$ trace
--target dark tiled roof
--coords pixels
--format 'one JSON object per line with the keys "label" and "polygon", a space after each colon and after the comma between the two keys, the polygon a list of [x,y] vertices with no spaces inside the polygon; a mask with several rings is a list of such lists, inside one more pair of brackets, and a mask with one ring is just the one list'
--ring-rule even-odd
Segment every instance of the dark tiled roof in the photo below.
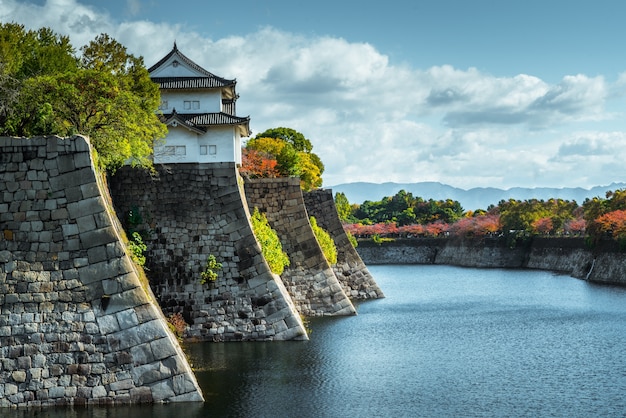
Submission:
{"label": "dark tiled roof", "polygon": [[167,125],[170,125],[177,121],[179,125],[182,125],[189,129],[198,133],[206,133],[206,128],[198,126],[190,122],[183,117],[179,114],[175,112],[171,114],[165,114],[161,116],[161,121]]}
{"label": "dark tiled roof", "polygon": [[211,77],[153,77],[152,81],[158,84],[161,89],[191,89],[214,88],[229,86],[233,85],[235,82],[231,80],[227,80],[215,76]]}
{"label": "dark tiled roof", "polygon": [[176,118],[181,123],[191,128],[200,129],[205,129],[206,126],[233,125],[242,125],[244,137],[250,135],[249,125],[250,117],[240,117],[227,114],[222,112],[216,113],[188,114],[183,114],[177,113],[174,109],[174,112],[170,114],[163,114],[164,123],[168,123]]}
{"label": "dark tiled roof", "polygon": [[[219,86],[236,84],[236,80],[230,80],[219,77],[211,73],[200,66],[186,56],[178,50],[176,43],[174,43],[174,47],[168,54],[155,64],[148,69],[148,72],[151,73],[159,67],[175,54],[184,62],[190,67],[199,72],[203,74],[210,79],[220,80],[218,81],[223,84],[220,84]],[[155,80],[158,78],[154,78],[155,82],[159,82]],[[202,76],[197,78],[202,79]]]}

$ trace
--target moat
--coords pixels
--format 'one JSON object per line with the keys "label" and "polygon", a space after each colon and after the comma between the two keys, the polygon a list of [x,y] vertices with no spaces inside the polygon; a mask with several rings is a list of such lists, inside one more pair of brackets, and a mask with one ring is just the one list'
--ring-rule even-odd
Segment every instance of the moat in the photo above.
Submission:
{"label": "moat", "polygon": [[[360,303],[357,317],[326,318],[310,320],[311,340],[296,342],[205,343],[186,346],[207,403],[126,407],[103,410],[76,408],[70,411],[56,408],[45,413],[50,417],[125,416],[168,417],[232,416],[245,417],[286,416],[315,417],[362,416],[561,416],[565,417],[620,416],[625,415],[626,359],[621,354],[626,342],[626,289],[592,283],[543,271],[462,268],[446,266],[369,266],[387,298]],[[35,416],[33,410],[20,416]]]}

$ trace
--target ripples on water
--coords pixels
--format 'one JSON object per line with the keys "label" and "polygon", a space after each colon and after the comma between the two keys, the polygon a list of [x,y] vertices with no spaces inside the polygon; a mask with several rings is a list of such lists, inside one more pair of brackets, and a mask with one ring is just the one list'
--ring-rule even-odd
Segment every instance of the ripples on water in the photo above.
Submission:
{"label": "ripples on water", "polygon": [[325,318],[310,321],[311,340],[306,342],[196,344],[186,347],[207,400],[205,405],[170,405],[105,411],[104,417],[220,417],[431,417],[560,416],[565,417],[626,416],[626,289],[591,284],[568,277],[539,271],[466,269],[446,266],[373,266],[369,269],[388,298],[360,303],[357,317]]}

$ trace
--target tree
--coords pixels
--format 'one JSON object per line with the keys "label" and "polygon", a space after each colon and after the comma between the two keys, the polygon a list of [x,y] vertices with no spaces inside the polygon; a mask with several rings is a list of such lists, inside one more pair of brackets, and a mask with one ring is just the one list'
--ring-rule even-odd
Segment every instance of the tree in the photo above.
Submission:
{"label": "tree", "polygon": [[[292,129],[282,127],[278,128],[269,129],[264,132],[257,135],[246,143],[245,149],[250,150],[254,150],[265,153],[270,158],[274,158],[277,162],[276,167],[282,177],[299,177],[301,181],[301,186],[303,190],[309,190],[322,186],[322,176],[324,169],[324,165],[316,154],[312,153],[312,144],[304,135]],[[260,172],[263,170],[247,167],[251,172]]]}
{"label": "tree", "polygon": [[245,176],[252,178],[273,178],[280,177],[280,173],[277,167],[277,161],[271,154],[253,149],[244,148],[242,154],[242,164],[240,169],[240,173]]}
{"label": "tree", "polygon": [[[596,197],[592,199],[586,199],[583,205],[583,217],[586,222],[587,232],[592,242],[597,242],[604,235],[608,233],[614,234],[613,229],[609,228],[610,221],[615,219],[616,214],[608,215],[612,212],[626,210],[626,190],[619,189],[615,191],[608,191],[606,194],[606,199]],[[610,216],[604,217],[606,215]]]}
{"label": "tree", "polygon": [[[128,54],[125,47],[105,34],[102,34],[83,48],[82,64],[86,73],[87,85],[97,90],[101,84],[89,76],[99,79],[109,79],[103,95],[100,100],[93,100],[89,113],[84,112],[85,124],[84,130],[88,132],[106,167],[113,169],[127,162],[138,166],[151,167],[150,157],[155,141],[166,136],[167,128],[159,120],[156,112],[160,103],[160,93],[158,85],[152,82],[142,58]],[[103,156],[101,150],[106,150]]]}
{"label": "tree", "polygon": [[46,27],[36,32],[26,31],[19,25],[9,24],[0,27],[0,56],[3,63],[0,93],[5,100],[0,108],[0,131],[3,135],[26,136],[53,134],[64,136],[79,134],[88,136],[97,153],[97,162],[101,167],[113,170],[125,163],[150,167],[154,142],[168,133],[165,125],[160,122],[156,113],[160,100],[159,86],[151,81],[142,59],[127,53],[126,48],[105,34],[99,36],[87,46],[81,48],[82,56],[80,60],[76,57],[67,37],[58,36]]}
{"label": "tree", "polygon": [[598,230],[602,233],[612,236],[616,240],[622,242],[626,241],[626,210],[615,210],[602,215],[595,220]]}
{"label": "tree", "polygon": [[311,153],[313,147],[311,141],[305,138],[303,134],[291,128],[280,127],[268,129],[262,133],[255,136],[258,138],[274,138],[279,139],[293,146],[296,151]]}
{"label": "tree", "polygon": [[337,192],[335,196],[334,200],[337,211],[339,218],[342,222],[353,222],[352,211],[352,207],[349,202],[348,198],[346,196],[344,192]]}
{"label": "tree", "polygon": [[[32,131],[36,134],[56,132],[40,132],[46,127],[50,128],[51,105],[41,101],[39,92],[32,94],[32,85],[27,87],[31,89],[25,97],[23,90],[24,84],[33,78],[76,71],[78,63],[68,37],[55,34],[50,28],[43,28],[36,31],[30,30],[25,30],[24,26],[14,23],[0,24],[0,134],[11,136],[30,136]],[[39,107],[32,106],[33,98]]]}
{"label": "tree", "polygon": [[300,177],[303,171],[303,167],[301,165],[301,160],[300,155],[290,143],[284,143],[280,151],[276,157],[277,163],[278,163],[277,167],[283,176],[288,177]]}
{"label": "tree", "polygon": [[70,42],[69,37],[56,34],[49,28],[42,28],[36,31],[30,30],[25,30],[24,26],[16,23],[0,24],[0,61],[3,65],[2,72],[20,80],[41,75],[51,75],[73,70],[77,68],[78,61],[74,54],[74,50]]}
{"label": "tree", "polygon": [[548,235],[554,230],[553,221],[551,217],[541,218],[533,221],[531,225],[535,233],[543,235]]}

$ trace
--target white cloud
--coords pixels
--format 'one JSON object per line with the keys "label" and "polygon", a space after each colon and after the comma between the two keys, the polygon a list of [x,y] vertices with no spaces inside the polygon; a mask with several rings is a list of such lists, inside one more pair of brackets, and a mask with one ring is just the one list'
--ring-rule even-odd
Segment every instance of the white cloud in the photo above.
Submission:
{"label": "white cloud", "polygon": [[[326,164],[325,185],[354,181],[441,181],[460,187],[493,186],[501,187],[545,185],[552,186],[588,186],[626,179],[626,174],[600,181],[606,170],[625,158],[624,132],[602,133],[599,128],[581,136],[565,136],[564,129],[579,130],[579,125],[617,117],[605,109],[607,101],[625,93],[626,72],[611,86],[603,78],[582,75],[564,76],[559,84],[551,85],[536,77],[522,74],[511,77],[496,77],[473,68],[461,69],[443,65],[422,69],[392,64],[387,56],[366,43],[352,43],[340,38],[298,35],[267,27],[248,35],[211,39],[177,25],[138,20],[117,23],[107,13],[80,4],[75,0],[49,0],[42,6],[11,0],[0,1],[0,18],[3,22],[16,21],[34,29],[45,26],[70,36],[74,45],[79,48],[104,31],[127,46],[130,52],[143,56],[148,67],[170,51],[174,41],[187,56],[217,75],[238,80],[238,114],[251,116],[252,131],[259,132],[271,127],[286,126],[299,130],[312,140],[315,150]],[[128,0],[129,12],[137,13],[138,1]],[[581,162],[591,154],[596,158],[589,166]]]}

